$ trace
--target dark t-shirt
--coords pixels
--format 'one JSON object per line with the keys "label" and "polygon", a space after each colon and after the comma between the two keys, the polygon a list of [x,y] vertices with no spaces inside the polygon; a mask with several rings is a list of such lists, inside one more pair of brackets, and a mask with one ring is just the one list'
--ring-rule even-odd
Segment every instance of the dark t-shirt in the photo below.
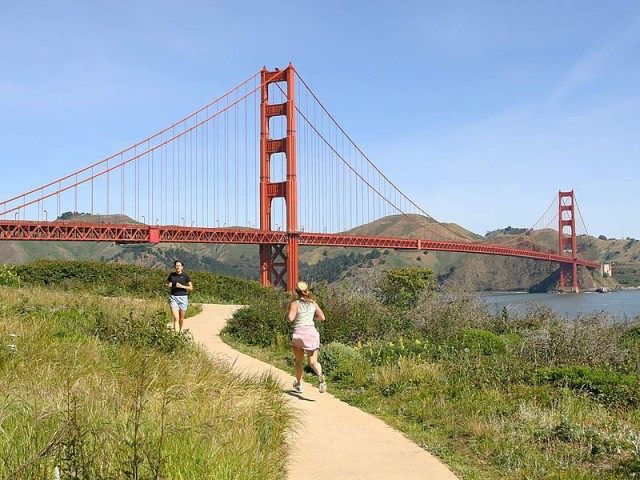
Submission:
{"label": "dark t-shirt", "polygon": [[176,288],[176,282],[180,283],[183,285],[187,285],[191,282],[191,278],[185,273],[179,274],[172,272],[168,277],[166,282],[172,282],[171,295],[180,296],[187,296],[187,290],[183,288]]}

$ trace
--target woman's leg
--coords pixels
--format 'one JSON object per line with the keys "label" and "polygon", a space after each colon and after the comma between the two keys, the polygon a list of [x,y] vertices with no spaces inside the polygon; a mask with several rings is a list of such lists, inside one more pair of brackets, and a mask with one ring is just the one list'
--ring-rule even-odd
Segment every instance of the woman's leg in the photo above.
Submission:
{"label": "woman's leg", "polygon": [[317,348],[316,350],[307,352],[308,360],[310,365],[319,378],[320,377],[322,376],[322,369],[321,365],[318,361],[318,355],[319,351]]}
{"label": "woman's leg", "polygon": [[301,383],[303,372],[304,350],[298,347],[291,347],[295,357],[295,373],[296,379],[300,385]]}
{"label": "woman's leg", "polygon": [[317,374],[319,383],[318,388],[319,392],[322,393],[326,392],[327,388],[326,382],[323,374],[321,365],[318,361],[318,356],[319,350],[315,350],[312,352],[307,352],[309,362],[311,366],[316,373]]}

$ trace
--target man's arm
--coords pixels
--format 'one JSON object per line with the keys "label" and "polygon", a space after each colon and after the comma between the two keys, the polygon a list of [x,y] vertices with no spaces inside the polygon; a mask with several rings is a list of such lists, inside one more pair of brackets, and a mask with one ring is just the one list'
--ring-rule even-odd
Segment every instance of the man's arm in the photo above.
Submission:
{"label": "man's arm", "polygon": [[193,290],[193,286],[191,281],[190,281],[185,285],[179,282],[176,282],[176,287],[178,288],[182,288],[188,291],[192,291]]}

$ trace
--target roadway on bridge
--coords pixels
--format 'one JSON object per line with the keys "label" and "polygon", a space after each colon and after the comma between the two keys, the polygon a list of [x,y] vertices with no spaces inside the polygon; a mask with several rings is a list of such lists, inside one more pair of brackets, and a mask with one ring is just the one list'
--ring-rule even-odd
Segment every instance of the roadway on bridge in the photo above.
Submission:
{"label": "roadway on bridge", "polygon": [[227,305],[203,305],[203,312],[186,320],[185,325],[192,333],[196,342],[202,344],[214,358],[228,363],[240,374],[259,376],[269,372],[283,385],[283,394],[298,413],[299,422],[290,438],[291,449],[288,463],[288,478],[351,480],[413,479],[446,480],[458,478],[443,463],[377,418],[340,401],[329,393],[320,394],[314,386],[306,383],[304,395],[294,393],[290,386],[293,378],[291,372],[286,372],[236,351],[222,341],[218,334],[237,306]]}

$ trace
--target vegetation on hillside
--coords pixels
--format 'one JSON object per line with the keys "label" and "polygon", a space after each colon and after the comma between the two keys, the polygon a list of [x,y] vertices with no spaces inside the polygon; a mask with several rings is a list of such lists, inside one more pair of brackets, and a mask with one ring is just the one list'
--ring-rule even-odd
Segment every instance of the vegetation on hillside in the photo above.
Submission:
{"label": "vegetation on hillside", "polygon": [[[496,316],[464,294],[436,293],[431,274],[416,268],[375,274],[366,282],[319,289],[315,292],[328,320],[317,324],[322,337],[321,361],[329,380],[330,391],[349,403],[377,415],[409,435],[415,442],[441,457],[465,479],[513,478],[623,479],[640,477],[640,319],[615,324],[606,315],[595,313],[570,321],[547,309],[532,307],[522,316],[512,316],[505,310]],[[293,360],[288,348],[289,326],[281,320],[287,299],[283,296],[258,301],[237,313],[224,331],[226,340],[283,368],[291,369]],[[307,371],[306,382],[315,378]]]}
{"label": "vegetation on hillside", "polygon": [[[124,296],[134,298],[160,299],[167,297],[166,279],[171,270],[164,269],[151,269],[135,265],[125,264],[82,261],[66,261],[43,260],[15,266],[13,271],[25,285],[53,287],[65,291],[86,291],[105,296]],[[240,278],[198,271],[187,270],[193,281],[194,289],[189,297],[195,302],[210,303],[246,303],[253,299],[270,295],[271,290],[262,288],[257,282]]]}

